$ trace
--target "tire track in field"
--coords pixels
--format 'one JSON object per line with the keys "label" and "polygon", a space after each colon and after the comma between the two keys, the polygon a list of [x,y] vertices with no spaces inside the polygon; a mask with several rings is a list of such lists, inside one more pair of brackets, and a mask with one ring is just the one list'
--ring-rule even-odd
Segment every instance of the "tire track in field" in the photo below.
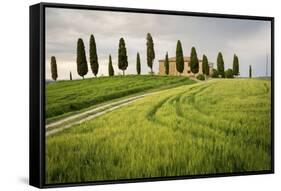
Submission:
{"label": "tire track in field", "polygon": [[171,98],[169,97],[168,97],[164,99],[159,102],[155,105],[154,106],[148,113],[146,116],[149,121],[155,121],[156,117],[155,119],[155,115],[158,110],[159,109]]}
{"label": "tire track in field", "polygon": [[[209,113],[202,112],[202,110],[196,105],[196,101],[195,99],[198,94],[201,93],[206,90],[213,86],[213,84],[209,84],[208,86],[203,86],[192,92],[189,92],[189,94],[182,96],[179,103],[175,106],[174,107],[179,110],[183,114],[182,109],[182,105],[187,105],[193,112],[197,113],[198,116],[202,116],[208,118],[212,118],[216,117]],[[203,126],[211,130],[215,133],[216,132],[220,132],[226,135],[229,134],[229,129],[225,129],[223,125],[217,126],[215,127],[211,124],[210,124],[206,121],[199,118],[195,118],[188,115],[184,115],[180,116],[180,117],[195,124],[199,125],[203,127]],[[213,136],[209,137],[204,134],[199,133],[197,130],[191,129],[190,129],[189,133],[195,138],[200,138],[205,137],[203,138],[213,139]],[[222,122],[219,124],[224,123],[230,123],[228,122],[230,121],[222,119],[218,119]],[[177,128],[177,130],[185,131],[185,130],[181,128]]]}
{"label": "tire track in field", "polygon": [[[191,98],[192,99],[188,99],[188,103],[190,107],[192,107],[194,112],[196,112],[198,116],[206,117],[207,118],[212,119],[209,121],[213,121],[217,120],[220,122],[215,123],[211,123],[207,121],[209,120],[202,120],[199,118],[191,118],[191,117],[187,115],[186,118],[187,119],[191,121],[193,122],[191,123],[197,124],[201,126],[203,126],[215,132],[219,132],[222,133],[227,136],[232,135],[230,136],[241,134],[242,136],[243,132],[237,132],[236,129],[230,128],[229,127],[231,123],[231,121],[226,119],[220,118],[218,118],[218,116],[210,114],[211,113],[202,112],[202,110],[196,105],[196,101],[195,98],[197,94],[201,92],[202,91],[197,91],[187,96]],[[203,91],[207,89],[207,87],[203,88],[200,89],[203,90]],[[200,136],[196,131],[197,137],[199,136],[200,138]],[[211,84],[208,88],[212,86]],[[183,104],[185,103],[180,103]]]}
{"label": "tire track in field", "polygon": [[[170,104],[175,102],[179,102],[180,97],[186,93],[185,91],[183,92],[182,92],[178,94],[174,95],[170,97],[167,97],[160,101],[156,104],[153,107],[152,105],[152,109],[147,113],[146,117],[148,121],[150,121],[161,124],[162,125],[167,125],[163,123],[157,119],[155,115],[156,115],[157,111],[159,111],[165,104],[169,104],[170,106]],[[189,89],[189,90],[194,88],[193,87]]]}
{"label": "tire track in field", "polygon": [[209,87],[207,86],[199,86],[199,89],[197,85],[196,87],[192,87],[187,90],[184,91],[175,95],[166,98],[160,101],[155,105],[152,108],[148,113],[146,116],[147,120],[152,122],[157,123],[163,126],[167,126],[168,125],[164,122],[158,119],[157,119],[156,115],[157,111],[161,110],[166,104],[172,106],[170,107],[174,108],[176,115],[180,118],[185,119],[183,112],[180,105],[182,104],[186,104],[187,103],[182,103],[182,99],[187,93],[189,98],[192,94],[196,94]]}
{"label": "tire track in field", "polygon": [[[224,127],[219,127],[219,129],[215,129],[214,127],[208,127],[210,125],[209,124],[199,119],[190,118],[188,115],[184,115],[181,105],[186,104],[184,105],[188,104],[188,107],[198,114],[198,115],[202,115],[205,117],[211,118],[215,116],[213,116],[200,111],[200,110],[196,105],[196,103],[195,98],[197,94],[213,86],[209,84],[208,86],[206,85],[198,87],[193,87],[179,94],[164,99],[157,103],[147,115],[147,119],[152,122],[159,124],[159,125],[169,127],[169,125],[165,123],[166,122],[160,120],[155,116],[158,110],[159,111],[165,104],[169,104],[172,108],[173,107],[177,116],[178,117],[188,121],[190,121],[194,124],[197,124],[201,126],[206,126],[214,132],[218,131],[222,133],[227,134],[226,129],[222,128]],[[199,138],[203,136],[206,138],[205,135],[200,135],[202,134],[197,132],[192,129],[188,132],[195,138]],[[176,130],[184,130],[184,129],[177,127]],[[228,124],[228,121],[222,119],[222,122],[227,122]]]}

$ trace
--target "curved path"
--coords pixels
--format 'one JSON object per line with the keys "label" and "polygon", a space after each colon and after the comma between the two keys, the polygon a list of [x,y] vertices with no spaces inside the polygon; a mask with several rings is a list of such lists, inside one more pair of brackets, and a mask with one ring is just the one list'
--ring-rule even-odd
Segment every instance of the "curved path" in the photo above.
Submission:
{"label": "curved path", "polygon": [[76,125],[88,120],[95,118],[106,113],[114,110],[127,105],[147,96],[157,93],[158,92],[152,92],[154,93],[149,93],[132,97],[111,103],[98,107],[94,108],[78,114],[70,116],[52,123],[46,125],[46,136],[52,135],[62,131],[63,130],[71,127],[74,125]]}

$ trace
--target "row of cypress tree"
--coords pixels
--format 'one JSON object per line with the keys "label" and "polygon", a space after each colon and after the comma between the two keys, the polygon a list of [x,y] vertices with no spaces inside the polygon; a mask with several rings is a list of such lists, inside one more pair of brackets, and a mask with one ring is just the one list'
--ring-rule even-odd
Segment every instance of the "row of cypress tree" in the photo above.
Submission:
{"label": "row of cypress tree", "polygon": [[[76,60],[77,66],[77,72],[84,80],[84,76],[88,73],[88,67],[86,55],[84,42],[80,37],[77,42],[77,56]],[[92,72],[93,73],[95,77],[97,77],[99,66],[96,45],[94,35],[90,35],[89,50],[89,59]],[[120,38],[119,42],[118,55],[118,68],[123,71],[123,75],[125,75],[125,70],[127,69],[128,65],[128,59],[126,47],[124,38]],[[153,62],[155,58],[154,46],[153,39],[150,33],[148,33],[147,36],[147,64],[150,69],[151,69],[151,73],[153,73]],[[51,67],[52,79],[56,81],[58,77],[56,59],[53,55],[51,58]],[[113,76],[114,74],[114,70],[112,64],[112,59],[110,54],[109,56],[109,61],[108,70],[109,76]],[[137,57],[136,66],[137,74],[141,74],[141,66],[140,57],[139,53],[137,53]],[[72,80],[72,74],[70,71],[70,80]]]}
{"label": "row of cypress tree", "polygon": [[233,62],[233,66],[231,70],[230,68],[225,71],[224,65],[224,61],[223,56],[221,52],[218,53],[217,62],[217,70],[215,70],[214,69],[213,74],[214,72],[213,77],[219,77],[226,78],[224,77],[230,78],[234,78],[232,77],[240,75],[239,70],[239,60],[237,55],[235,54],[234,53]]}
{"label": "row of cypress tree", "polygon": [[[84,78],[84,76],[88,73],[88,69],[86,57],[84,44],[82,39],[80,38],[79,37],[77,44],[77,71],[80,76]],[[118,68],[123,71],[123,75],[125,75],[125,70],[127,69],[128,65],[128,60],[127,51],[124,38],[120,38],[119,42],[118,53]],[[90,63],[92,71],[95,76],[97,76],[99,67],[95,39],[93,35],[91,35],[90,40]],[[153,74],[153,62],[155,58],[154,45],[152,37],[150,33],[148,33],[147,36],[147,64]],[[114,70],[112,64],[112,59],[110,54],[109,56],[109,76],[113,76],[114,74]],[[137,67],[136,65],[137,73],[140,74],[141,72],[140,56],[138,52],[137,55]]]}
{"label": "row of cypress tree", "polygon": [[[176,52],[176,67],[177,71],[181,74],[184,70],[184,56],[182,48],[181,41],[179,40],[177,41]],[[199,61],[197,55],[197,53],[195,47],[193,47],[191,48],[190,61],[190,66],[191,72],[195,74],[199,72]],[[207,75],[209,75],[209,66],[207,57],[204,54],[203,57],[203,73]],[[168,76],[169,72],[169,68],[168,53],[166,53],[165,61],[164,64],[165,68],[165,72]]]}
{"label": "row of cypress tree", "polygon": [[[83,40],[80,37],[77,42],[77,57],[76,61],[77,65],[77,72],[84,80],[84,76],[88,73],[88,66],[86,56],[85,48]],[[96,45],[94,35],[91,35],[89,45],[89,59],[92,72],[96,78],[97,77],[99,66]],[[125,76],[125,71],[128,66],[128,60],[127,51],[124,38],[120,38],[119,42],[118,53],[118,67],[123,73]],[[151,71],[150,71],[153,75],[153,62],[155,58],[154,44],[153,39],[149,32],[146,37],[147,43],[147,64]],[[184,59],[182,47],[180,40],[178,40],[176,48],[176,67],[177,71],[181,74],[184,69]],[[199,72],[199,62],[196,51],[195,47],[192,47],[190,57],[190,66],[191,72],[195,74]],[[224,63],[223,57],[220,51],[217,58],[217,70],[214,70],[215,75],[213,76],[219,75],[225,78]],[[56,59],[53,55],[51,58],[51,68],[52,78],[56,81],[58,77]],[[238,57],[234,54],[233,67],[231,72],[235,75],[239,75],[239,62]],[[202,63],[203,67],[203,74],[209,75],[209,67],[207,55],[203,55]],[[140,56],[137,52],[136,62],[136,66],[137,74],[141,74],[141,67]],[[109,56],[109,61],[108,70],[109,76],[114,76],[114,70],[112,64],[112,59],[110,54]],[[168,76],[169,72],[169,62],[168,51],[165,57],[165,62],[164,64],[165,68],[165,72]],[[70,71],[70,78],[72,81],[72,75]]]}
{"label": "row of cypress tree", "polygon": [[[125,71],[128,65],[127,64],[128,64],[126,60],[125,56],[120,56],[119,58],[120,60],[118,68],[120,69],[120,67],[123,72],[123,76],[124,75],[124,71]],[[114,69],[112,63],[112,58],[110,54],[109,57],[108,72],[109,76],[114,76]],[[141,65],[139,52],[138,54],[137,52],[136,65],[137,74],[140,75],[141,71]],[[125,64],[121,64],[121,63],[125,63]],[[122,60],[123,59],[125,60]]]}
{"label": "row of cypress tree", "polygon": [[[118,55],[118,68],[123,71],[123,75],[125,75],[125,70],[127,69],[128,65],[128,60],[127,51],[124,38],[120,38],[119,42]],[[152,37],[150,33],[148,33],[147,36],[147,64],[150,69],[151,69],[151,73],[153,73],[153,62],[155,58],[154,45]],[[137,53],[136,62],[136,66],[137,74],[140,75],[141,71],[141,64],[140,57],[139,53]],[[112,64],[112,59],[110,54],[109,59],[109,69],[108,67],[109,72],[109,76],[113,76],[114,74],[114,70]]]}
{"label": "row of cypress tree", "polygon": [[[184,57],[181,42],[180,40],[177,41],[176,54],[176,67],[177,71],[181,74],[184,70]],[[190,68],[191,72],[195,74],[199,72],[199,62],[197,54],[195,47],[191,47],[190,62]],[[224,60],[221,52],[218,53],[217,62],[217,70],[214,70],[216,74],[222,76],[220,77],[225,77]],[[203,74],[208,75],[209,75],[209,64],[208,59],[206,55],[203,55],[202,62],[202,70]],[[239,62],[238,58],[236,54],[234,54],[233,65],[232,74],[238,76],[239,74]],[[168,53],[166,53],[165,62],[164,61],[165,72],[168,76],[169,72],[169,64]]]}
{"label": "row of cypress tree", "polygon": [[[88,68],[86,56],[84,43],[82,39],[80,37],[77,42],[77,57],[76,61],[77,65],[77,71],[80,76],[84,79],[84,77],[88,72]],[[93,35],[90,36],[89,49],[89,59],[92,72],[96,78],[96,75],[97,77],[99,67],[98,58],[97,54],[96,47],[95,39]]]}

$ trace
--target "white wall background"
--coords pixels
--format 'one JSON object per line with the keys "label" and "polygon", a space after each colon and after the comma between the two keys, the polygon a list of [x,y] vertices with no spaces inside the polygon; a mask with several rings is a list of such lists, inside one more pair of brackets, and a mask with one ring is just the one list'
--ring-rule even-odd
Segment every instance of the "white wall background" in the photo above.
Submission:
{"label": "white wall background", "polygon": [[[0,12],[0,116],[0,190],[6,191],[11,190],[15,191],[20,190],[38,190],[28,185],[28,134],[29,80],[28,82],[29,68],[29,5],[40,2],[37,0],[31,0],[25,1],[19,0],[1,1]],[[281,154],[280,150],[281,140],[281,133],[280,129],[281,121],[280,117],[281,111],[281,92],[280,88],[281,78],[280,58],[279,55],[281,47],[280,35],[281,33],[281,16],[280,7],[277,0],[257,0],[253,1],[237,0],[214,0],[210,1],[198,0],[187,1],[179,0],[168,1],[160,0],[76,0],[71,1],[61,0],[55,2],[66,3],[128,7],[137,8],[144,8],[201,12],[271,16],[275,16],[275,74],[280,74],[275,77],[276,89],[275,112],[275,149],[276,173],[272,175],[244,176],[240,177],[217,178],[186,180],[158,182],[109,185],[97,186],[89,186],[58,189],[53,190],[97,190],[101,191],[106,190],[110,191],[117,190],[127,191],[156,190],[166,191],[177,190],[214,190],[218,191],[223,190],[253,190],[257,191],[262,190],[279,190],[281,186]]]}

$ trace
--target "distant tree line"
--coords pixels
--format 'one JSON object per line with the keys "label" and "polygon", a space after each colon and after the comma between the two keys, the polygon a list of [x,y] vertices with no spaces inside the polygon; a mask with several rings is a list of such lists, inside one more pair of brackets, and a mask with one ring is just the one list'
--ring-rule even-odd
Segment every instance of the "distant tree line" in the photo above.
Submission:
{"label": "distant tree line", "polygon": [[[217,69],[213,69],[212,74],[212,78],[232,78],[239,75],[239,61],[238,56],[234,53],[233,62],[233,68],[225,70],[223,56],[221,52],[219,52],[217,58]],[[84,76],[88,73],[88,67],[86,54],[83,40],[80,37],[77,41],[77,55],[76,59],[77,67],[77,72],[84,80]],[[89,59],[91,70],[94,76],[97,77],[99,70],[99,66],[97,50],[95,39],[94,35],[91,33],[89,43]],[[126,45],[124,38],[120,38],[119,42],[118,51],[118,69],[122,71],[123,75],[125,75],[125,72],[128,67],[128,59]],[[154,75],[153,68],[153,64],[155,57],[154,42],[151,34],[147,32],[146,41],[147,66],[150,68],[150,73]],[[176,69],[181,76],[184,70],[184,56],[181,41],[178,39],[176,47]],[[192,73],[197,74],[199,71],[199,61],[195,47],[191,47],[189,67]],[[210,71],[208,59],[206,55],[203,55],[202,62],[202,73],[206,76],[210,76]],[[51,67],[52,79],[56,81],[58,77],[56,58],[53,55],[51,58]],[[166,52],[164,64],[164,71],[166,75],[169,75],[170,66],[168,52]],[[141,54],[137,53],[136,60],[136,72],[139,76],[141,73],[141,66],[140,55]],[[108,76],[114,76],[114,70],[112,62],[112,58],[109,54],[108,71]],[[72,75],[71,71],[69,77],[72,81]],[[249,75],[250,77],[250,70]]]}

